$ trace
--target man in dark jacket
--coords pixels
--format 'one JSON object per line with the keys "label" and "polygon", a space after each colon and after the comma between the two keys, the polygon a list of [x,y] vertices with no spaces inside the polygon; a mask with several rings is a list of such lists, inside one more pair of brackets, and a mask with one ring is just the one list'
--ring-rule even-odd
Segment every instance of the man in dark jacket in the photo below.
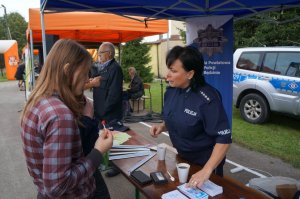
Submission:
{"label": "man in dark jacket", "polygon": [[131,79],[129,86],[129,89],[127,90],[129,97],[129,99],[136,99],[142,97],[144,93],[144,88],[143,83],[141,79],[136,73],[136,69],[133,67],[129,67],[128,72]]}
{"label": "man in dark jacket", "polygon": [[[108,126],[116,121],[122,120],[122,97],[123,75],[122,70],[120,66],[114,58],[115,54],[115,49],[113,44],[109,42],[103,42],[100,46],[98,52],[98,63],[94,64],[91,69],[91,77],[90,81],[86,85],[84,89],[93,88],[94,112],[94,116],[97,121],[101,124],[102,121],[105,121]],[[108,171],[106,176],[111,177],[117,175],[119,172],[115,168]]]}
{"label": "man in dark jacket", "polygon": [[[100,45],[98,52],[98,60],[99,62],[93,65],[91,71],[91,78],[98,78],[100,75],[101,82],[99,86],[93,85],[93,92],[94,108],[95,118],[100,121],[104,120],[108,123],[113,120],[117,119],[118,120],[122,120],[122,95],[123,75],[122,70],[120,66],[114,58],[115,54],[115,49],[113,43],[105,42]],[[91,79],[91,84],[93,81]]]}
{"label": "man in dark jacket", "polygon": [[129,101],[130,99],[135,100],[143,96],[144,94],[144,86],[142,81],[140,77],[137,75],[136,70],[135,68],[131,66],[131,67],[128,68],[128,73],[131,80],[127,90],[124,93],[123,91],[124,115],[126,116],[130,115],[130,111],[131,113],[133,109],[130,105]]}

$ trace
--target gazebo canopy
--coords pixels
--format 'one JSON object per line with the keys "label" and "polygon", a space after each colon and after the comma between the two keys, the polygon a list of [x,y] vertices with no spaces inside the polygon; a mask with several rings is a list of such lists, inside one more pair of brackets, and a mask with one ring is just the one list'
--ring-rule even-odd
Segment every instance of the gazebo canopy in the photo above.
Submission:
{"label": "gazebo canopy", "polygon": [[50,12],[81,11],[93,11],[113,13],[120,15],[130,15],[143,16],[147,20],[151,20],[151,18],[183,20],[193,17],[216,15],[233,15],[236,17],[243,17],[256,15],[262,12],[281,10],[294,7],[299,7],[300,3],[300,0],[262,0],[258,1],[248,0],[168,0],[164,1],[160,0],[104,0],[100,1],[88,0],[74,0],[70,1],[62,0],[41,0],[41,11]]}
{"label": "gazebo canopy", "polygon": [[[70,12],[66,13],[61,13],[45,14],[45,24],[46,34],[58,35],[61,38],[68,38],[76,40],[80,42],[97,42],[108,41],[114,43],[126,42],[137,38],[154,35],[161,34],[168,32],[168,24],[167,20],[159,20],[148,22],[147,24],[136,21],[113,14],[90,12]],[[29,9],[29,18],[27,35],[31,29],[34,43],[38,43],[42,41],[41,26],[41,19],[39,9]],[[142,20],[144,18],[137,17]]]}

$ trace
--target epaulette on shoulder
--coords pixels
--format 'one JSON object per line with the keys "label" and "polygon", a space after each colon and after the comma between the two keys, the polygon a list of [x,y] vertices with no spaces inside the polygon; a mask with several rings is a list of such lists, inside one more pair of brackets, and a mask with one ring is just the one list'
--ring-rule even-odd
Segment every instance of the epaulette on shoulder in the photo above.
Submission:
{"label": "epaulette on shoulder", "polygon": [[204,102],[205,100],[208,104],[211,100],[211,97],[208,96],[207,93],[201,90],[199,91],[200,95],[204,98]]}

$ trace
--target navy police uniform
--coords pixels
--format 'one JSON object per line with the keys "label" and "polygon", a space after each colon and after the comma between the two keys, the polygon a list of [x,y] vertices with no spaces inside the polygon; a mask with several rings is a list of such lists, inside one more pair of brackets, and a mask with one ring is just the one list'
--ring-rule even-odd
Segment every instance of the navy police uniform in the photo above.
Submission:
{"label": "navy police uniform", "polygon": [[[192,91],[190,87],[183,89],[170,87],[166,90],[163,111],[163,117],[173,145],[177,150],[180,156],[194,163],[204,166],[210,157],[216,143],[227,144],[232,143],[231,131],[227,116],[223,107],[221,97],[218,91],[207,83],[204,87],[199,88],[197,92]],[[223,166],[225,162],[225,157],[224,159],[215,170],[216,174],[223,176]]]}

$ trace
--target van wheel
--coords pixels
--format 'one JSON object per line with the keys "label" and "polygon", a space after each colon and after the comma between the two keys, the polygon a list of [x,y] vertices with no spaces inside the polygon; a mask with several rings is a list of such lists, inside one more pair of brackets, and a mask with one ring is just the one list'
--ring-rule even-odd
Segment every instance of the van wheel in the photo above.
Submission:
{"label": "van wheel", "polygon": [[266,101],[261,95],[257,94],[248,94],[242,98],[240,106],[240,113],[242,118],[246,121],[250,123],[256,124],[260,124],[266,122],[269,118],[270,112],[269,107]]}

